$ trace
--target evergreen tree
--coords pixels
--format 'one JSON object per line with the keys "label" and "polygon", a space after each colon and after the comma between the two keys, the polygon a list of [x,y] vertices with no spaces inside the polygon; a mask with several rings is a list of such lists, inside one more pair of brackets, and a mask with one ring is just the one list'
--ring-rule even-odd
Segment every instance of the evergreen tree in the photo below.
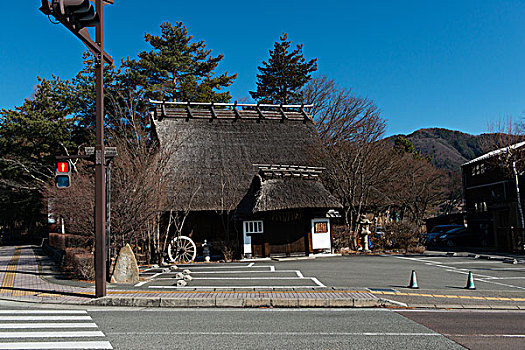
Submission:
{"label": "evergreen tree", "polygon": [[280,42],[275,42],[274,49],[269,51],[270,57],[267,62],[263,62],[258,68],[260,73],[257,76],[257,91],[250,91],[251,96],[259,102],[266,103],[283,104],[296,103],[301,100],[299,90],[311,79],[311,73],[317,70],[317,59],[313,59],[308,61],[304,58],[302,50],[302,44],[298,44],[295,50],[290,52],[291,41],[287,41],[287,34],[285,32],[280,38]]}
{"label": "evergreen tree", "polygon": [[[75,152],[77,145],[75,136],[72,132],[76,119],[67,114],[67,103],[66,99],[57,98],[57,92],[61,91],[68,83],[54,77],[50,80],[41,80],[32,98],[26,99],[22,105],[11,110],[0,110],[0,227],[2,231],[12,238],[23,232],[31,233],[34,237],[38,230],[44,228],[45,222],[43,215],[43,204],[40,192],[42,185],[49,181],[54,176],[55,156]],[[43,220],[36,220],[39,216]]]}
{"label": "evergreen tree", "polygon": [[211,57],[211,50],[207,50],[204,41],[193,42],[185,26],[180,21],[174,26],[168,22],[161,24],[161,36],[146,34],[145,39],[154,49],[139,53],[139,60],[126,60],[123,65],[129,68],[127,72],[130,80],[140,87],[145,90],[146,97],[159,100],[176,101],[228,102],[232,97],[229,92],[219,92],[224,88],[231,85],[236,76],[226,73],[216,76],[214,71],[223,58],[222,54],[215,57]]}

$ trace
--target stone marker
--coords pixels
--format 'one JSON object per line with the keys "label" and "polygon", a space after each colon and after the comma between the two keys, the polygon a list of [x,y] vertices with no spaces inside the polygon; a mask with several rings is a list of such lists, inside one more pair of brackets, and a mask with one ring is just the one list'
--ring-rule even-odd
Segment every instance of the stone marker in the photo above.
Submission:
{"label": "stone marker", "polygon": [[134,254],[128,243],[126,246],[121,249],[115,265],[115,266],[111,280],[112,283],[126,283],[130,284],[139,282],[139,271],[137,262]]}

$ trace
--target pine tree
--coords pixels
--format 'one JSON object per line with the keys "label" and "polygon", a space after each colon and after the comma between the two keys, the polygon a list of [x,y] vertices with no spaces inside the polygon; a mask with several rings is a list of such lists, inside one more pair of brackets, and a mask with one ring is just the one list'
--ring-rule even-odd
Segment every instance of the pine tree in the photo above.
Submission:
{"label": "pine tree", "polygon": [[139,60],[128,60],[124,62],[124,66],[128,67],[127,73],[132,81],[138,86],[145,90],[147,97],[160,100],[176,101],[228,102],[231,98],[229,91],[219,92],[224,88],[231,85],[236,76],[226,73],[216,76],[214,71],[223,58],[222,54],[215,57],[211,57],[211,50],[207,50],[204,41],[193,42],[185,26],[180,21],[174,26],[168,22],[161,24],[161,36],[146,34],[144,39],[154,48],[150,51],[139,52]]}
{"label": "pine tree", "polygon": [[263,103],[286,104],[299,102],[301,100],[299,90],[311,79],[311,73],[317,70],[317,59],[306,61],[303,55],[302,44],[298,44],[295,50],[290,52],[291,41],[287,41],[287,34],[285,32],[280,38],[280,42],[275,42],[274,49],[269,51],[270,57],[267,62],[263,62],[258,68],[260,73],[257,76],[257,91],[250,91],[251,96],[256,100]]}

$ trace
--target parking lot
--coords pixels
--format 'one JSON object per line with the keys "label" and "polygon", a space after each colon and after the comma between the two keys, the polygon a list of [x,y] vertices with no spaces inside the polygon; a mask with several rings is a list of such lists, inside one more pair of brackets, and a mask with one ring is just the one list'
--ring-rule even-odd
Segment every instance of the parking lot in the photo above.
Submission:
{"label": "parking lot", "polygon": [[[250,263],[210,264],[199,264],[179,265],[177,270],[168,272],[164,272],[165,270],[157,268],[147,268],[142,270],[141,276],[144,280],[136,285],[138,287],[146,287],[152,289],[217,289],[232,288],[236,289],[255,288],[271,289],[280,288],[325,288],[326,286],[315,277],[304,276],[300,270],[294,269],[289,270],[285,269],[276,270],[275,265],[269,264],[257,264],[252,262]],[[184,285],[178,285],[179,280],[183,280],[188,284]]]}
{"label": "parking lot", "polygon": [[[521,262],[516,264],[505,263],[501,260],[487,259],[464,256],[428,255],[416,256],[388,255],[347,256],[311,259],[292,259],[284,261],[266,261],[178,265],[176,271],[169,271],[158,268],[144,268],[141,273],[141,281],[134,288],[153,290],[214,290],[273,289],[277,290],[290,289],[310,289],[315,290],[338,289],[368,291],[383,297],[403,302],[462,303],[506,302],[519,303],[525,307],[525,264]],[[412,269],[416,271],[419,289],[410,289],[408,286]],[[473,272],[476,290],[466,290],[468,272]],[[186,280],[185,285],[180,285],[180,280]]]}

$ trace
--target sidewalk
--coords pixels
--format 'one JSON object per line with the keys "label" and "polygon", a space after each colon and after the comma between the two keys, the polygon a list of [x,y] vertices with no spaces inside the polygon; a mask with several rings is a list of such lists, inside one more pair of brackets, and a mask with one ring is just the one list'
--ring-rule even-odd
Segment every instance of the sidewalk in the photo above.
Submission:
{"label": "sidewalk", "polygon": [[60,278],[61,273],[52,268],[52,262],[44,255],[39,247],[33,246],[21,246],[17,247],[0,247],[0,300],[6,300],[39,303],[79,304],[113,306],[158,307],[319,307],[383,307],[392,306],[397,307],[401,304],[386,299],[382,299],[367,291],[339,290],[314,290],[307,288],[303,290],[211,290],[157,291],[123,288],[113,285],[108,287],[107,296],[102,298],[94,298],[94,286],[84,287],[74,285],[65,280],[61,284],[49,282],[46,277]]}

